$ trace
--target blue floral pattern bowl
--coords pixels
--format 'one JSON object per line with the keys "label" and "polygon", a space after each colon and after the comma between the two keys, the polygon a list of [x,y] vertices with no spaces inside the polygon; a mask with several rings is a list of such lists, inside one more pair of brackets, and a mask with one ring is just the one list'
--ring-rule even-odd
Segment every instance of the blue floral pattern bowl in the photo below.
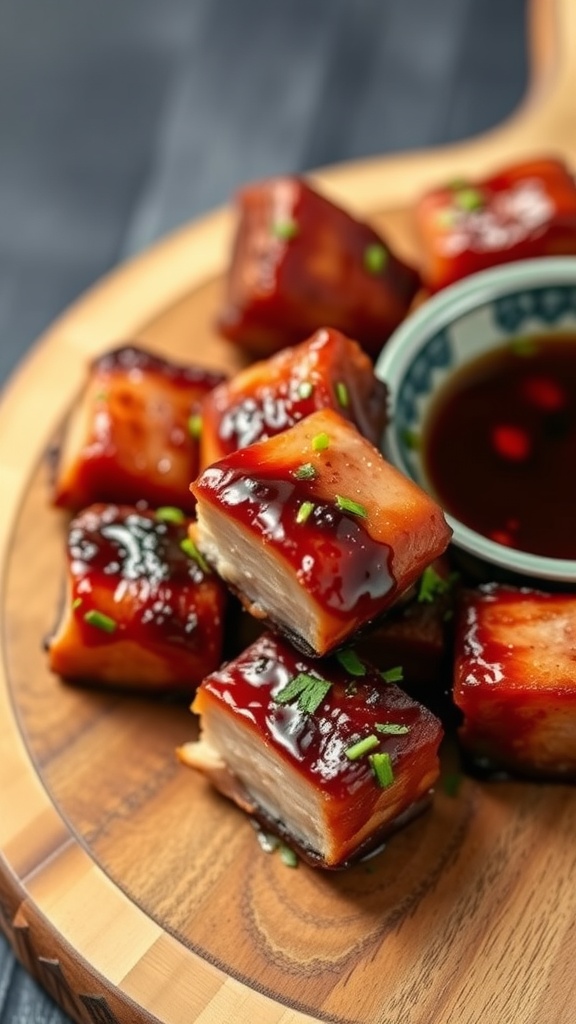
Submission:
{"label": "blue floral pattern bowl", "polygon": [[[407,318],[388,341],[376,363],[376,374],[387,383],[390,393],[390,423],[383,441],[383,452],[402,472],[429,490],[421,455],[422,430],[432,401],[443,382],[464,364],[512,341],[519,345],[536,335],[576,333],[576,257],[551,257],[512,263],[473,275],[435,295]],[[453,542],[456,547],[488,564],[521,577],[576,584],[576,561],[539,556],[501,545],[479,534],[447,515],[454,533]]]}

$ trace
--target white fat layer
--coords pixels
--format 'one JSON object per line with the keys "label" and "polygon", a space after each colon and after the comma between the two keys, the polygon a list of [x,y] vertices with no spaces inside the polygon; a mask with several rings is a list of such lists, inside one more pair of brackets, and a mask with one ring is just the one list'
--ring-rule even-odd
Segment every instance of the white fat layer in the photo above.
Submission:
{"label": "white fat layer", "polygon": [[293,573],[286,570],[276,552],[264,544],[255,542],[255,538],[244,529],[218,510],[211,507],[199,505],[197,510],[198,544],[203,554],[215,569],[219,576],[241,591],[253,606],[251,613],[257,615],[260,609],[263,617],[268,617],[278,625],[288,625],[292,631],[303,637],[313,649],[318,649],[318,610],[312,599]]}
{"label": "white fat layer", "polygon": [[436,759],[432,757],[427,773],[420,779],[416,792],[407,800],[407,778],[400,776],[392,787],[380,791],[379,796],[364,820],[358,820],[356,830],[338,827],[339,836],[332,833],[330,810],[327,797],[319,786],[310,781],[294,767],[278,758],[273,747],[267,745],[261,736],[244,726],[239,716],[215,705],[209,705],[202,715],[202,734],[200,742],[186,745],[188,754],[181,759],[204,773],[215,787],[249,813],[254,813],[254,805],[273,821],[279,821],[298,843],[319,855],[327,865],[340,863],[352,856],[357,849],[397,819],[408,818],[420,799],[426,796],[438,775]]}
{"label": "white fat layer", "polygon": [[223,758],[257,806],[271,819],[281,822],[300,844],[310,847],[324,859],[330,856],[330,838],[325,820],[321,793],[288,765],[278,759],[272,748],[267,746],[258,735],[247,729],[238,728],[233,715],[206,709],[202,719],[202,740]]}

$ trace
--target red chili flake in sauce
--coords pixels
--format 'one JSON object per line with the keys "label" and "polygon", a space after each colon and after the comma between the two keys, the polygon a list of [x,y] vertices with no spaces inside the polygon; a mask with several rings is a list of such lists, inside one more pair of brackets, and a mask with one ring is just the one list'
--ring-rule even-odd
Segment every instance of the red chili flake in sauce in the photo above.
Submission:
{"label": "red chili flake in sauce", "polygon": [[540,376],[538,377],[529,377],[523,383],[523,393],[527,400],[535,405],[539,408],[548,412],[556,412],[566,408],[567,396],[563,387],[555,379]]}
{"label": "red chili flake in sauce", "polygon": [[422,429],[421,448],[426,474],[433,492],[448,513],[482,535],[521,550],[557,558],[576,558],[576,406],[576,333],[556,337],[541,335],[520,340],[530,342],[529,348],[512,343],[475,360],[451,374],[438,393]]}
{"label": "red chili flake in sauce", "polygon": [[496,426],[492,430],[492,443],[497,454],[503,458],[514,461],[524,461],[529,457],[531,449],[531,441],[529,436],[526,431],[519,427],[501,424]]}

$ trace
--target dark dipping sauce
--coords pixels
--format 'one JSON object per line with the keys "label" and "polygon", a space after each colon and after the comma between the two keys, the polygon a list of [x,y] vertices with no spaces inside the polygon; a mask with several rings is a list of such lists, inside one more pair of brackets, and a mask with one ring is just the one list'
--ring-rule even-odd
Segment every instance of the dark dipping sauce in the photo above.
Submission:
{"label": "dark dipping sauce", "polygon": [[499,543],[533,554],[566,559],[576,559],[576,334],[557,337],[540,336],[519,339],[468,364],[453,375],[439,392],[426,420],[423,433],[423,462],[429,484],[445,511],[480,534]]}

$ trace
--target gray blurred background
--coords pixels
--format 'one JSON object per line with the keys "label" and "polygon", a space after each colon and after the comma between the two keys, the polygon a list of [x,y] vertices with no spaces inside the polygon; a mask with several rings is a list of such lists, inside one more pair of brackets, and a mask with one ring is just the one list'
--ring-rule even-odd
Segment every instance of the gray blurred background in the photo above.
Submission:
{"label": "gray blurred background", "polygon": [[[526,0],[0,0],[0,384],[37,336],[60,311],[107,270],[178,225],[226,201],[238,183],[273,173],[303,171],[337,161],[448,142],[481,132],[502,120],[518,103],[526,87]],[[0,1024],[56,1024],[66,1019],[17,965],[5,941],[0,936]]]}

